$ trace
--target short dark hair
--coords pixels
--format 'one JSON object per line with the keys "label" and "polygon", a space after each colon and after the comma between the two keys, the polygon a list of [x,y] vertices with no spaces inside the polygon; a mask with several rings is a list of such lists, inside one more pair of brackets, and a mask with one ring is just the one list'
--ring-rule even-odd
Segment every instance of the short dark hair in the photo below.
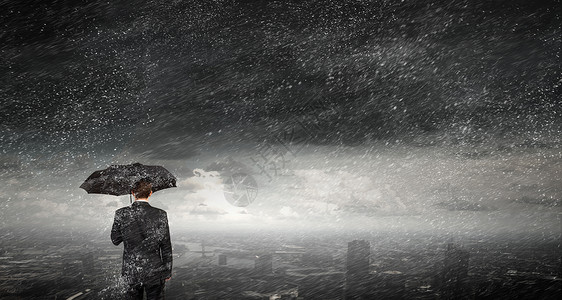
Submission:
{"label": "short dark hair", "polygon": [[152,190],[152,185],[149,181],[143,180],[141,180],[136,183],[135,184],[132,190],[132,191],[135,195],[135,198],[140,199],[148,198],[149,197]]}

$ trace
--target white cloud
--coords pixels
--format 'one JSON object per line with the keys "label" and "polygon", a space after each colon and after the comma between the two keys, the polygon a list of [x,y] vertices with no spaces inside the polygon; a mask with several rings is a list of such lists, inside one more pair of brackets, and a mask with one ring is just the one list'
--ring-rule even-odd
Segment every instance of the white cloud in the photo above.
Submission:
{"label": "white cloud", "polygon": [[186,189],[192,192],[196,192],[200,190],[211,190],[222,189],[222,180],[219,173],[215,171],[210,171],[208,172],[202,169],[195,169],[193,172],[194,176],[188,178],[179,182],[178,186],[181,190]]}
{"label": "white cloud", "polygon": [[279,212],[281,216],[289,218],[290,217],[296,217],[294,218],[301,216],[296,212],[292,209],[293,208],[287,206],[283,206],[279,211]]}

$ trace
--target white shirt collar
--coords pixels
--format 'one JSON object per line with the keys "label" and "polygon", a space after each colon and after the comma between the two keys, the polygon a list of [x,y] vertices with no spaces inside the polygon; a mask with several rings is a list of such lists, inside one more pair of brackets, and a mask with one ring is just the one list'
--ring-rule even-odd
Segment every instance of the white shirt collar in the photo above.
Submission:
{"label": "white shirt collar", "polygon": [[146,200],[135,200],[135,202],[144,202],[148,203],[148,201]]}

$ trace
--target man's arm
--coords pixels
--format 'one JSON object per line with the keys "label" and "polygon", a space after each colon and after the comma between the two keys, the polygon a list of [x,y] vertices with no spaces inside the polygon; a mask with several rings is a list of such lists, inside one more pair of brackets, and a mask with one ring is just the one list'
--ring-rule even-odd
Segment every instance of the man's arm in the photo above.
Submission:
{"label": "man's arm", "polygon": [[162,261],[164,265],[165,269],[165,273],[164,274],[165,278],[170,278],[172,273],[172,263],[173,259],[172,254],[172,248],[169,228],[168,221],[166,212],[164,213],[163,218],[164,225],[163,230],[163,238],[160,246]]}
{"label": "man's arm", "polygon": [[122,232],[121,231],[121,227],[122,223],[120,214],[116,211],[114,219],[114,221],[111,232],[111,239],[113,244],[115,245],[119,245],[123,240]]}

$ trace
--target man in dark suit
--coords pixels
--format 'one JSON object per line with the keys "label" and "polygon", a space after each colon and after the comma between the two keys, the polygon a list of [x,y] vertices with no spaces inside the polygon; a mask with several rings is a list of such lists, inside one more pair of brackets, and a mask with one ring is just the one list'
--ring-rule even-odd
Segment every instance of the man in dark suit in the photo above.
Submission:
{"label": "man in dark suit", "polygon": [[122,272],[125,282],[129,285],[127,296],[131,299],[142,299],[145,291],[148,299],[163,299],[163,291],[165,282],[171,278],[172,262],[172,250],[167,215],[165,211],[151,206],[147,201],[152,192],[152,185],[146,181],[140,181],[134,187],[132,191],[135,201],[130,206],[124,207],[116,211],[111,234],[112,244],[119,245],[122,241],[124,246]]}

